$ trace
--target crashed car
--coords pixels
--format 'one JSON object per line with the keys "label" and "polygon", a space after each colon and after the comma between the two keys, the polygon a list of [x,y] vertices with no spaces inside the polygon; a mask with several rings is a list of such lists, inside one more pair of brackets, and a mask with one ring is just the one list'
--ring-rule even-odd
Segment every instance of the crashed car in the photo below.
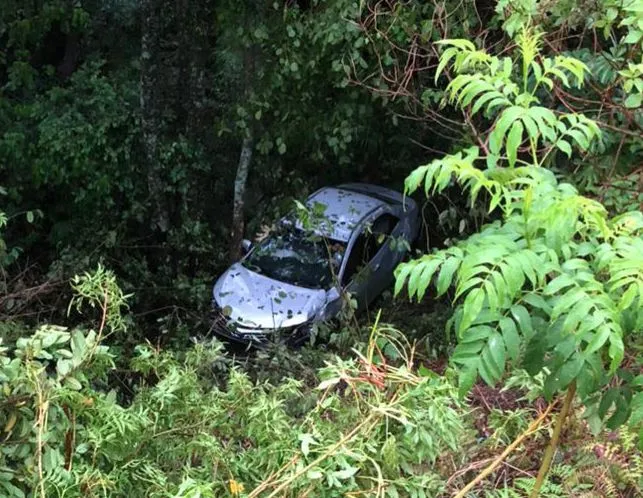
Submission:
{"label": "crashed car", "polygon": [[[323,188],[313,193],[299,211],[280,220],[266,237],[253,245],[244,239],[245,256],[220,276],[213,288],[213,330],[217,335],[246,344],[261,344],[278,337],[291,343],[300,343],[307,339],[314,324],[336,317],[342,309],[343,296],[347,293],[357,301],[358,309],[364,309],[392,283],[394,270],[409,250],[419,231],[419,209],[414,201],[393,190],[379,186],[355,183]],[[318,220],[311,225],[308,212],[322,212]]]}

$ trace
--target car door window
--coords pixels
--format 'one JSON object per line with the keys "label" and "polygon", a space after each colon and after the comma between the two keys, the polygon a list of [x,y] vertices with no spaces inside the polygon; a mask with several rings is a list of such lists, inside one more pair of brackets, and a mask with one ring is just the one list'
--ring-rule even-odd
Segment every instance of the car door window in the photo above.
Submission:
{"label": "car door window", "polygon": [[373,254],[376,248],[374,244],[374,238],[365,232],[362,232],[356,240],[349,255],[346,265],[343,278],[343,282],[346,283],[350,282],[359,273],[361,269],[369,260],[369,254]]}
{"label": "car door window", "polygon": [[386,213],[377,218],[372,224],[370,229],[371,235],[375,240],[377,249],[378,249],[387,242],[399,222],[398,218],[390,214]]}
{"label": "car door window", "polygon": [[344,273],[343,282],[348,283],[373,259],[380,249],[386,242],[388,237],[393,231],[399,221],[396,217],[389,214],[384,214],[379,217],[358,236],[348,258]]}

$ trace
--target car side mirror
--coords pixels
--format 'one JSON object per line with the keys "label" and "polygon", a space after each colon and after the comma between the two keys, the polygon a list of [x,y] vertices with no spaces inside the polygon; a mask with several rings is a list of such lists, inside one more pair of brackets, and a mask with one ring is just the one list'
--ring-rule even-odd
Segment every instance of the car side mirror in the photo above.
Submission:
{"label": "car side mirror", "polygon": [[247,239],[243,239],[241,243],[241,247],[243,254],[247,254],[251,249],[252,247],[252,243],[251,241]]}
{"label": "car side mirror", "polygon": [[328,302],[333,302],[337,300],[341,297],[339,289],[336,287],[332,287],[332,288],[328,290],[326,295],[327,301]]}

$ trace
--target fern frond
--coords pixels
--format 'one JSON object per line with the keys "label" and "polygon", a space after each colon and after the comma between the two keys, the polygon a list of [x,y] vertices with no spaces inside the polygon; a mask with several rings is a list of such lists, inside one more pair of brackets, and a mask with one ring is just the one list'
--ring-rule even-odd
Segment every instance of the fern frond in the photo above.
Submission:
{"label": "fern frond", "polygon": [[471,104],[475,98],[476,100],[472,108],[472,114],[476,114],[486,103],[486,110],[490,110],[498,107],[503,108],[511,105],[512,103],[502,90],[507,88],[500,82],[488,77],[480,77],[480,75],[461,74],[454,78],[447,87],[446,91],[449,96],[450,103],[456,103],[461,108],[465,108]]}
{"label": "fern frond", "polygon": [[415,169],[405,180],[405,193],[409,194],[415,192],[422,184],[426,195],[442,191],[449,186],[454,177],[465,189],[470,189],[473,203],[480,189],[484,189],[493,194],[501,190],[499,185],[486,177],[482,171],[474,166],[474,162],[479,156],[479,148],[471,147],[455,154],[436,159],[427,165]]}

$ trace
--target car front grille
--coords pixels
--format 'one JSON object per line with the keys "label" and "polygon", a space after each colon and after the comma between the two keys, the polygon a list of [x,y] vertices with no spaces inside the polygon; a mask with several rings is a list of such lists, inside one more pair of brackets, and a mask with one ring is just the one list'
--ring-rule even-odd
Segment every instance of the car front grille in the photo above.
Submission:
{"label": "car front grille", "polygon": [[232,341],[245,344],[265,345],[269,342],[274,341],[295,345],[299,345],[306,341],[310,335],[310,324],[305,324],[287,329],[266,330],[240,326],[232,321],[229,317],[225,315],[219,305],[213,299],[212,306],[212,318],[211,331],[220,336]]}
{"label": "car front grille", "polygon": [[256,329],[241,327],[233,322],[224,314],[222,310],[214,300],[212,306],[212,319],[211,330],[216,334],[234,341],[248,343],[248,342],[263,343],[267,341],[267,336],[262,329]]}

